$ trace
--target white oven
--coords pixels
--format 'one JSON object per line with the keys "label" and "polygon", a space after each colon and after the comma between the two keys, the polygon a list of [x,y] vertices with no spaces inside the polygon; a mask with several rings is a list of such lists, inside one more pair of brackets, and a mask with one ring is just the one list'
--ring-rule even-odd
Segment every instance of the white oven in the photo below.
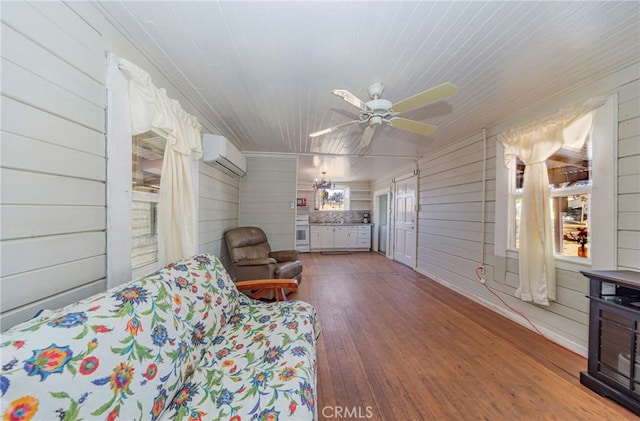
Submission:
{"label": "white oven", "polygon": [[310,252],[309,227],[309,215],[296,215],[296,250],[300,252]]}

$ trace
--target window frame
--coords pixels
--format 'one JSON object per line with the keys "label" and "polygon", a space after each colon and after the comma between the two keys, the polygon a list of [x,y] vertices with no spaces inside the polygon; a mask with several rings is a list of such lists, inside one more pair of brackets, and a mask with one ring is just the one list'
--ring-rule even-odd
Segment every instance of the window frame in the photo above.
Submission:
{"label": "window frame", "polygon": [[[137,279],[155,271],[161,267],[160,263],[158,259],[154,261],[140,267],[134,268],[132,262],[132,270],[131,268],[132,279]],[[142,192],[138,191],[132,191],[132,204],[137,201],[139,202],[154,203],[157,205],[159,202],[159,193]],[[157,229],[157,209],[156,211],[156,231]],[[158,253],[157,246],[157,239],[156,242],[156,253]],[[133,252],[133,237],[132,239],[132,254]]]}
{"label": "window frame", "polygon": [[[516,200],[522,197],[522,189],[515,189],[516,171],[516,159],[509,168],[509,198],[508,203],[509,209],[508,213],[509,215],[507,232],[508,238],[508,247],[507,251],[519,253],[519,248],[516,247],[516,228],[515,219],[517,214],[516,205]],[[564,197],[572,195],[589,195],[589,209],[591,209],[592,197],[592,188],[593,184],[586,186],[577,186],[563,187],[550,190],[550,199],[552,202],[555,197]],[[591,264],[591,254],[585,257],[566,255],[561,252],[554,250],[554,256],[556,260],[565,260],[570,262]],[[591,233],[591,217],[587,218],[587,231]],[[559,235],[554,230],[553,235]],[[589,235],[589,241],[591,241],[591,234]],[[549,205],[553,208],[553,202]]]}
{"label": "window frame", "polygon": [[[159,185],[157,192],[136,190],[136,188],[133,183],[134,179],[133,162],[132,162],[131,175],[131,207],[134,202],[142,202],[159,204]],[[140,278],[161,268],[161,264],[159,260],[158,239],[156,237],[156,260],[145,265],[137,267],[133,267],[133,263],[132,261],[131,269],[132,279]],[[159,167],[162,168],[167,140],[165,136],[152,129],[147,132],[136,135],[132,135],[131,139],[132,143],[132,161],[133,161],[133,144],[135,141],[135,137],[150,133],[155,137],[160,137],[164,139],[164,149],[162,153],[162,158],[158,157]],[[131,252],[133,257],[134,244],[133,239],[133,217],[132,220],[132,243]],[[157,229],[158,220],[157,208],[156,206],[155,219],[156,217],[155,225]],[[148,136],[142,140],[149,140]]]}
{"label": "window frame", "polygon": [[[333,189],[315,189],[314,194],[315,207],[317,207],[317,211],[324,212],[334,212],[347,211],[351,209],[350,202],[350,187],[346,185],[340,185],[336,184]],[[319,192],[323,190],[330,190],[334,191],[339,190],[343,190],[344,198],[343,209],[322,209],[320,206]]]}

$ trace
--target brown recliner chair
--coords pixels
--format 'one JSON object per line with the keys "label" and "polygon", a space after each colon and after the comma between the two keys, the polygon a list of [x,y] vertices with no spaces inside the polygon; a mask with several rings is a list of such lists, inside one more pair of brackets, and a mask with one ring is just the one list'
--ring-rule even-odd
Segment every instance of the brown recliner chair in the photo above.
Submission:
{"label": "brown recliner chair", "polygon": [[298,252],[294,250],[271,251],[266,235],[262,229],[257,227],[241,227],[227,231],[224,235],[225,240],[237,279],[239,281],[259,279],[295,279],[300,284],[302,277],[302,264],[298,257]]}

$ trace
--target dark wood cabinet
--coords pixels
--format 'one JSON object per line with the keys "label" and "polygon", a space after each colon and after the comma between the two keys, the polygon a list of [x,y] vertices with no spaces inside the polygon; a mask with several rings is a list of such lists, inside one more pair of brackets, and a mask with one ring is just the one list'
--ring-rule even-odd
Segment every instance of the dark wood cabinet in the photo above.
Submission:
{"label": "dark wood cabinet", "polygon": [[580,374],[581,383],[600,394],[614,399],[640,416],[640,351],[639,347],[640,337],[640,272],[626,271],[585,271],[581,273],[590,279],[589,343],[588,348],[588,370]]}

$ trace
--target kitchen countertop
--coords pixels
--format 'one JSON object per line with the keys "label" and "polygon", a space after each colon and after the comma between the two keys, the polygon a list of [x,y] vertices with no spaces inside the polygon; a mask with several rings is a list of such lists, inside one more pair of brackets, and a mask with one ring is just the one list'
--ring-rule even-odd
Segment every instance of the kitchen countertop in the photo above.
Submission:
{"label": "kitchen countertop", "polygon": [[366,223],[350,222],[347,222],[343,223],[310,223],[311,226],[359,226],[374,225],[371,223]]}

